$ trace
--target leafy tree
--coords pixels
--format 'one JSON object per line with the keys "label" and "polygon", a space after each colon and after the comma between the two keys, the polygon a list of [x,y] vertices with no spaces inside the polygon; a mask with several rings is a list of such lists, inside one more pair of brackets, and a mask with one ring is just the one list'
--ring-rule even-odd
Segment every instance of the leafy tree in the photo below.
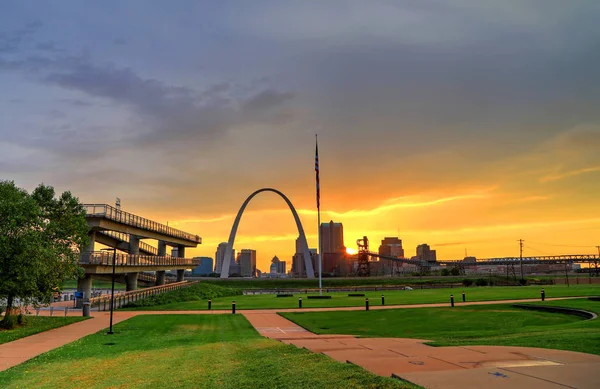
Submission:
{"label": "leafy tree", "polygon": [[454,266],[450,271],[450,274],[453,276],[459,276],[460,274],[460,268],[458,266]]}
{"label": "leafy tree", "polygon": [[89,229],[85,220],[85,209],[69,191],[56,198],[54,189],[50,186],[40,185],[30,194],[19,188],[12,181],[0,181],[0,299],[6,299],[6,311],[10,312],[18,298],[20,305],[31,304],[35,305],[49,303],[54,291],[58,289],[65,280],[79,277],[83,271],[78,264],[78,252],[87,246]]}

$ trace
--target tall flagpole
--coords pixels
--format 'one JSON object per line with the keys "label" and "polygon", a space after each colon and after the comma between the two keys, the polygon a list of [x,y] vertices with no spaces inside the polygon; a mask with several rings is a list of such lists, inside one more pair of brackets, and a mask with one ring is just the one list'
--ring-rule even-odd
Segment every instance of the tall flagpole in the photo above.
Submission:
{"label": "tall flagpole", "polygon": [[321,226],[320,203],[320,186],[319,169],[318,146],[318,136],[316,133],[316,148],[315,161],[316,183],[316,198],[318,214],[318,254],[319,276],[319,290],[321,296],[322,294],[322,247]]}

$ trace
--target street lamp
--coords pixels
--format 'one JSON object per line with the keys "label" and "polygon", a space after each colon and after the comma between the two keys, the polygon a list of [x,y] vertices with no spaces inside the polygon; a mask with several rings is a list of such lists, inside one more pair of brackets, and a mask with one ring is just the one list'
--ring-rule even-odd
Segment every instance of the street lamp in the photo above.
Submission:
{"label": "street lamp", "polygon": [[114,300],[114,292],[115,282],[116,260],[116,247],[112,248],[104,249],[102,249],[108,251],[112,250],[113,252],[112,265],[112,282],[111,291],[110,314],[110,324],[109,331],[106,333],[112,336],[113,332],[112,328],[113,326],[113,322]]}

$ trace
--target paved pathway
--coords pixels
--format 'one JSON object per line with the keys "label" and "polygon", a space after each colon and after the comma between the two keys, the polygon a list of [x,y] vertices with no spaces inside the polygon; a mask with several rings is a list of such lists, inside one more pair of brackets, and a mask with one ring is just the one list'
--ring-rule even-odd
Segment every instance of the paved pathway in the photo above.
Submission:
{"label": "paved pathway", "polygon": [[[0,345],[0,372],[41,354],[64,345],[70,343],[83,337],[97,332],[109,326],[109,314],[102,312],[87,320],[33,335]],[[127,319],[135,315],[135,313],[123,312],[118,312],[113,319],[114,324]]]}
{"label": "paved pathway", "polygon": [[589,354],[557,350],[521,347],[481,346],[453,347],[433,347],[423,344],[428,340],[393,338],[357,338],[347,335],[316,335],[272,312],[243,311],[242,313],[258,331],[261,335],[316,352],[321,353],[339,361],[358,365],[378,375],[398,377],[430,389],[497,388],[533,388],[548,389],[571,388],[594,389],[600,388],[600,356]]}
{"label": "paved pathway", "polygon": [[[600,356],[556,350],[514,347],[476,346],[462,347],[431,347],[424,344],[425,340],[392,338],[358,338],[348,335],[316,335],[279,316],[277,312],[300,311],[299,309],[278,309],[274,310],[239,310],[263,336],[325,354],[339,361],[356,364],[376,374],[387,376],[397,376],[431,389],[477,388],[484,387],[488,389],[516,387],[553,388],[600,388]],[[38,334],[0,345],[0,372],[43,353],[104,329],[109,326],[109,312],[92,312],[93,318],[88,320]],[[140,314],[230,314],[229,310],[195,311],[115,311],[114,324]],[[450,304],[439,304],[370,306],[372,310],[426,307],[446,307]],[[478,305],[521,302],[534,302],[540,299],[459,303],[459,305]],[[338,308],[304,308],[302,311],[364,310],[364,306]],[[69,316],[80,315],[80,312],[68,312]],[[41,311],[40,315],[49,315],[50,311]]]}

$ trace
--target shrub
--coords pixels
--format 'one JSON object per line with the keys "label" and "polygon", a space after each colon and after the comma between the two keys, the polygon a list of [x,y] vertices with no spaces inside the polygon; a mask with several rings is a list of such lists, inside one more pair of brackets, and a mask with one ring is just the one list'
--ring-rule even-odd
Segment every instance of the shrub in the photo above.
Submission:
{"label": "shrub", "polygon": [[522,286],[527,285],[527,280],[522,278],[522,279],[519,280],[519,284],[522,285]]}
{"label": "shrub", "polygon": [[21,312],[17,317],[17,322],[20,327],[26,323],[26,318]]}
{"label": "shrub", "polygon": [[464,279],[462,282],[463,285],[467,287],[471,286],[473,283],[474,282],[470,279]]}
{"label": "shrub", "polygon": [[475,281],[475,285],[478,286],[487,286],[488,284],[487,280],[483,278],[479,278]]}
{"label": "shrub", "polygon": [[445,268],[441,270],[441,276],[448,276],[450,275],[450,271],[447,269]]}
{"label": "shrub", "polygon": [[17,318],[16,316],[12,315],[8,315],[4,317],[2,321],[0,321],[0,328],[2,328],[8,330],[14,329],[18,325]]}
{"label": "shrub", "polygon": [[241,295],[242,291],[238,289],[222,287],[217,285],[201,282],[188,287],[186,287],[172,291],[150,296],[144,299],[128,303],[123,307],[143,307],[161,305],[177,302],[195,301],[211,299],[219,297],[223,297]]}
{"label": "shrub", "polygon": [[459,276],[460,274],[460,268],[456,266],[454,267],[450,270],[450,274],[453,276]]}

